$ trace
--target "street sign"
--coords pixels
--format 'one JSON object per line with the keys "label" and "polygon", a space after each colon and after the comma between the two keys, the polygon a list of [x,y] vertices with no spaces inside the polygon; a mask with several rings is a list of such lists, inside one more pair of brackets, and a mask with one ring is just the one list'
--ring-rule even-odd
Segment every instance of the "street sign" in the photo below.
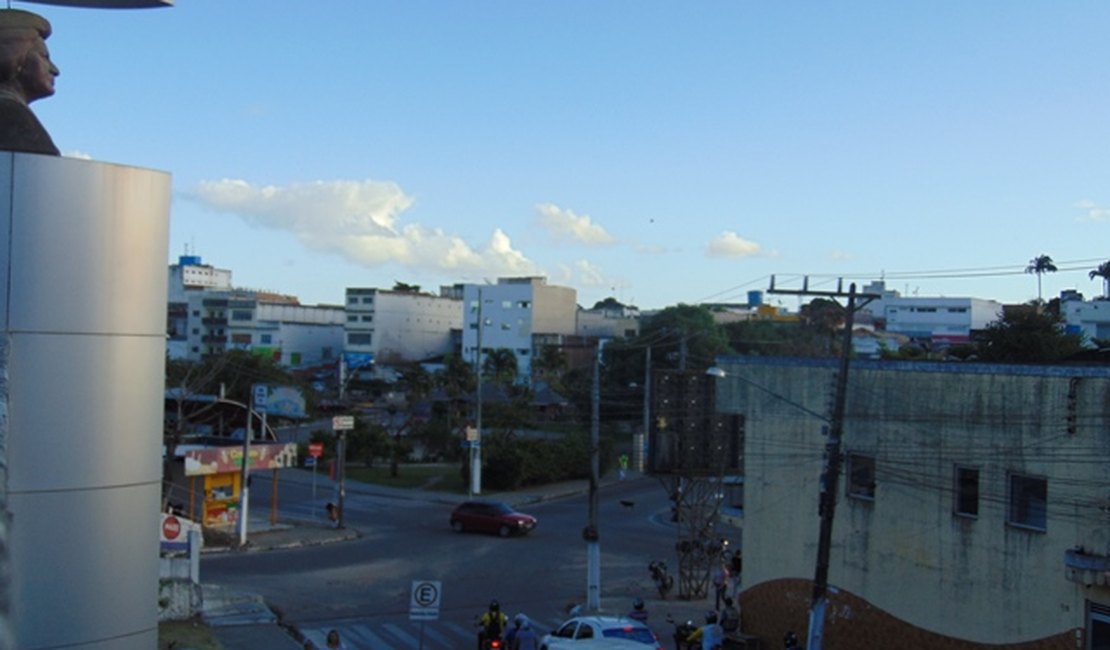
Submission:
{"label": "street sign", "polygon": [[315,468],[317,464],[317,458],[314,456],[309,456],[304,459],[304,467],[311,467]]}
{"label": "street sign", "polygon": [[354,416],[350,415],[343,415],[339,416],[334,416],[332,420],[332,426],[333,430],[338,431],[350,430],[354,429]]}
{"label": "street sign", "polygon": [[412,582],[412,589],[410,607],[410,620],[437,620],[439,616],[440,603],[442,598],[441,582],[437,581],[416,580]]}
{"label": "street sign", "polygon": [[310,457],[316,458],[322,456],[324,447],[323,443],[319,442],[309,443],[308,448],[308,452]]}
{"label": "street sign", "polygon": [[267,405],[269,393],[269,387],[265,384],[255,384],[253,387],[253,398],[254,410],[260,413],[265,413]]}

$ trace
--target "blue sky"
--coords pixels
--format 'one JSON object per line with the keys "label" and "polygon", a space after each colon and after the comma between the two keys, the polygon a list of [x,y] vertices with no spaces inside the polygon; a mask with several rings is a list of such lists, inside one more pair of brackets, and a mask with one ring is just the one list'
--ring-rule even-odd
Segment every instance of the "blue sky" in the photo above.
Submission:
{"label": "blue sky", "polygon": [[1043,277],[1045,298],[1072,287],[1091,297],[1102,288],[1087,272],[1110,257],[1110,3],[1089,1],[745,2],[397,0],[393,1],[179,0],[171,9],[91,10],[15,2],[11,6],[41,13],[55,26],[47,45],[61,71],[56,95],[31,105],[65,155],[166,170],[174,179],[169,263],[188,250],[233,273],[236,285],[295,294],[305,303],[342,304],[345,286],[391,287],[398,280],[428,288],[511,275],[546,275],[551,283],[575,287],[584,306],[611,295],[645,309],[705,301],[745,301],[747,290],[766,289],[773,274],[779,287],[834,288],[836,276],[861,283],[880,278],[903,293],[1026,301],[1036,297],[1036,279],[1022,270],[1037,255],[1050,254],[1061,270]]}

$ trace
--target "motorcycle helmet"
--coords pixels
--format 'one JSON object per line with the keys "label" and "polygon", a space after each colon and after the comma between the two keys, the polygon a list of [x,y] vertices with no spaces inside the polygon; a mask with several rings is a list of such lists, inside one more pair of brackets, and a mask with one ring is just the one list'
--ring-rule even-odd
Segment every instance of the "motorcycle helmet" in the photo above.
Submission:
{"label": "motorcycle helmet", "polygon": [[633,601],[633,605],[634,609],[638,610],[642,610],[644,607],[644,601],[639,597],[635,597]]}
{"label": "motorcycle helmet", "polygon": [[717,621],[717,613],[712,610],[706,612],[705,619],[707,624],[715,624]]}
{"label": "motorcycle helmet", "polygon": [[499,602],[496,600],[492,600],[489,606],[490,611],[499,611]]}

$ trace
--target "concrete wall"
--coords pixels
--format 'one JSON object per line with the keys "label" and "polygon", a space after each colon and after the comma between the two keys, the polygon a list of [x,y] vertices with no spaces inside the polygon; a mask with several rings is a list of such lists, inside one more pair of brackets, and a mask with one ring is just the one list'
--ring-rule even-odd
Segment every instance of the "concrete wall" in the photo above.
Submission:
{"label": "concrete wall", "polygon": [[[1084,627],[1086,602],[1110,603],[1110,589],[1068,581],[1063,554],[1077,544],[1103,555],[1110,553],[1110,528],[1106,524],[1106,470],[1110,457],[1110,369],[895,363],[854,361],[850,370],[843,452],[867,454],[877,459],[874,500],[846,497],[843,476],[839,487],[829,577],[842,602],[853,597],[914,629],[970,643],[1025,643],[1070,636]],[[746,599],[783,579],[812,579],[817,549],[817,497],[825,441],[819,416],[829,412],[836,366],[821,361],[732,357],[717,362],[729,375],[718,383],[718,409],[746,414],[744,543]],[[1014,472],[1047,478],[1047,525],[1042,532],[1008,524],[1008,475]],[[976,467],[980,472],[979,514],[975,518],[953,515],[955,464]],[[860,612],[849,607],[831,615],[852,617]]]}
{"label": "concrete wall", "polygon": [[46,648],[149,649],[157,644],[158,536],[167,285],[165,277],[170,187],[168,174],[89,161],[0,152],[0,296],[0,322],[10,347],[7,369],[7,451],[15,646],[25,650]]}

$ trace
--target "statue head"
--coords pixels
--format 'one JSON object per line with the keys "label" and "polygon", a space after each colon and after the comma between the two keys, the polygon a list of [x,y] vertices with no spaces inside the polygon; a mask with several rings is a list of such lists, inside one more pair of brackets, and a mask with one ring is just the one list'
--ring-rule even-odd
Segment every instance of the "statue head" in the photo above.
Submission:
{"label": "statue head", "polygon": [[22,10],[6,9],[0,11],[0,90],[20,98],[26,103],[54,94],[54,80],[60,71],[50,59],[45,40],[51,33],[51,27],[48,21],[36,14]]}

